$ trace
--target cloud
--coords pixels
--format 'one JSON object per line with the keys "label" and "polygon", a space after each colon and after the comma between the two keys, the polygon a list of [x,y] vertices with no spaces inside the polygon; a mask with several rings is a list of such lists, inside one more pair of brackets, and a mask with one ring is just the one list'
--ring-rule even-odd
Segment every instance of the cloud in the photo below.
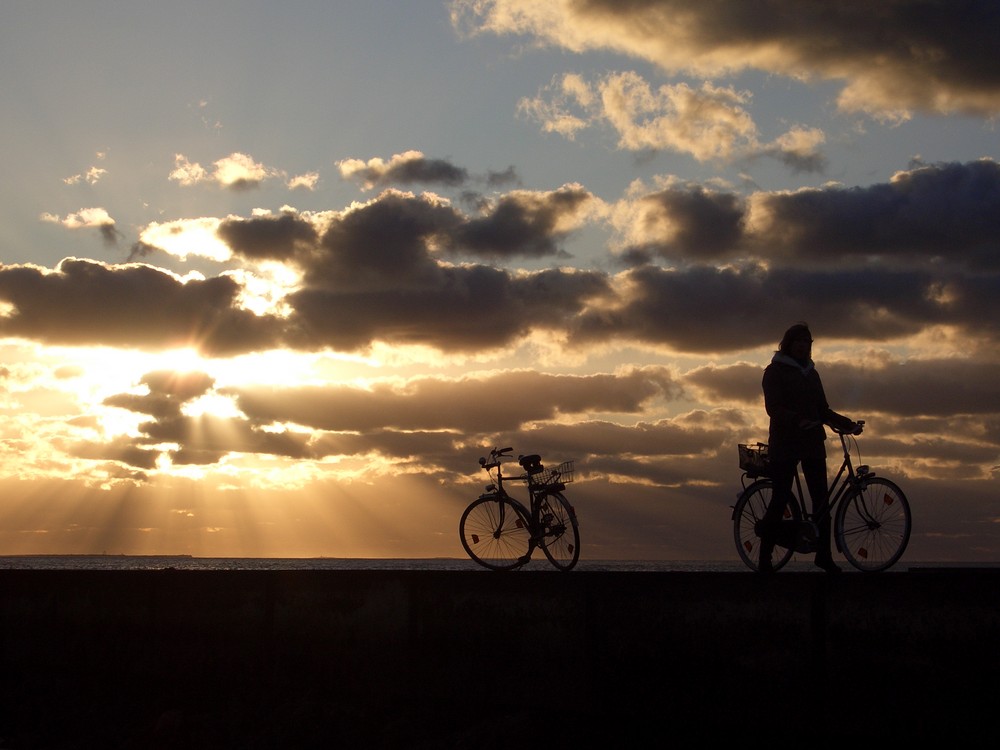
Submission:
{"label": "cloud", "polygon": [[291,190],[302,190],[313,191],[319,180],[319,172],[309,172],[304,174],[291,177],[286,183],[286,187]]}
{"label": "cloud", "polygon": [[165,370],[146,373],[140,380],[140,384],[147,387],[148,392],[144,394],[127,393],[110,396],[103,401],[105,405],[122,408],[160,418],[179,418],[184,404],[209,392],[214,384],[214,378],[202,372],[178,372]]}
{"label": "cloud", "polygon": [[[275,387],[243,386],[212,390],[213,379],[202,373],[154,372],[142,377],[149,394],[118,393],[104,403],[154,417],[140,425],[138,437],[74,444],[73,455],[92,459],[114,460],[144,469],[153,468],[162,453],[174,463],[214,463],[233,453],[249,453],[288,458],[318,460],[331,455],[351,456],[375,453],[398,458],[422,454],[440,454],[440,461],[455,462],[455,443],[471,436],[534,430],[538,423],[573,415],[607,412],[640,414],[648,401],[677,398],[681,393],[674,374],[664,368],[649,367],[587,376],[551,375],[528,371],[513,371],[452,379],[423,377],[400,383],[374,383],[365,388],[337,385],[318,387]],[[210,392],[235,399],[244,417],[185,416],[181,410],[187,402]],[[651,453],[661,448],[644,426],[635,441]],[[296,424],[295,429],[274,426]]]}
{"label": "cloud", "polygon": [[115,222],[106,209],[98,207],[83,208],[62,218],[57,215],[46,213],[41,214],[40,220],[51,223],[57,223],[71,229],[94,227],[114,226]]}
{"label": "cloud", "polygon": [[546,192],[514,191],[502,196],[494,205],[490,205],[485,215],[468,221],[457,228],[452,237],[454,250],[482,257],[501,258],[515,256],[539,257],[558,253],[560,240],[575,229],[580,228],[599,208],[597,199],[580,185],[567,185],[555,191]]}
{"label": "cloud", "polygon": [[[182,154],[175,154],[175,168],[169,175],[169,179],[183,186],[191,186],[206,182],[213,182],[224,188],[238,191],[253,189],[269,178],[282,176],[281,172],[256,162],[251,156],[237,151],[214,162],[214,168],[211,172],[200,164],[191,162]],[[296,186],[303,186],[297,181]]]}
{"label": "cloud", "polygon": [[239,407],[254,423],[292,423],[316,429],[367,433],[376,429],[411,430],[450,430],[464,435],[514,430],[536,421],[551,420],[563,415],[609,412],[638,414],[652,398],[676,398],[680,390],[671,373],[663,368],[636,368],[613,374],[575,375],[551,375],[529,371],[514,371],[455,379],[437,378],[415,378],[403,384],[377,383],[365,388],[342,385],[279,388],[237,387],[224,391],[236,398]]}
{"label": "cloud", "polygon": [[668,179],[661,190],[631,197],[615,206],[611,219],[619,232],[619,248],[626,257],[647,258],[657,256],[676,262],[730,261],[755,257],[772,266],[802,264],[811,268],[862,264],[871,274],[892,268],[958,269],[996,271],[1000,248],[1000,163],[986,159],[972,162],[923,165],[895,174],[890,182],[851,188],[834,185],[790,191],[758,192],[748,198]]}
{"label": "cloud", "polygon": [[361,182],[364,190],[368,190],[384,185],[437,184],[455,187],[463,184],[470,178],[466,170],[441,159],[428,159],[419,151],[413,150],[391,156],[389,162],[377,157],[365,161],[354,158],[340,161],[337,165],[343,178]]}
{"label": "cloud", "polygon": [[[574,319],[570,346],[632,339],[681,351],[705,353],[735,351],[770,344],[777,333],[808,310],[810,323],[825,331],[828,337],[880,341],[915,335],[934,326],[954,326],[993,338],[997,332],[999,275],[952,275],[945,278],[929,271],[873,271],[851,267],[840,270],[767,269],[757,266],[722,268],[699,266],[683,269],[666,269],[647,265],[624,273],[615,279],[618,302],[588,308]],[[939,294],[942,283],[948,290],[946,297]]]}
{"label": "cloud", "polygon": [[521,100],[518,105],[519,112],[541,123],[544,131],[558,133],[573,141],[579,131],[594,125],[608,124],[618,133],[618,148],[632,151],[663,150],[688,154],[699,161],[749,159],[766,156],[778,159],[798,172],[821,171],[826,162],[819,149],[826,137],[819,129],[796,126],[769,144],[761,143],[757,126],[747,108],[751,98],[750,92],[704,82],[698,89],[681,83],[654,88],[636,72],[609,73],[591,87],[579,74],[565,74],[540,92],[535,98]]}
{"label": "cloud", "polygon": [[106,244],[112,245],[116,244],[120,235],[115,225],[115,221],[104,208],[95,207],[91,208],[83,208],[62,218],[57,215],[46,213],[40,214],[40,219],[45,222],[59,224],[69,229],[96,228]]}
{"label": "cloud", "polygon": [[245,219],[230,216],[217,224],[217,236],[235,255],[252,260],[294,261],[299,254],[308,255],[314,251],[319,238],[319,231],[316,225],[306,217],[290,212],[285,212],[276,216],[266,215]]}
{"label": "cloud", "polygon": [[91,166],[86,173],[73,175],[63,179],[64,184],[73,185],[83,182],[92,185],[97,184],[108,172],[106,169],[94,166]]}
{"label": "cloud", "polygon": [[[171,254],[286,268],[294,277],[267,291],[267,304],[256,304],[266,272],[228,271],[214,278],[189,280],[143,265],[112,266],[68,259],[53,273],[26,265],[0,268],[0,300],[7,306],[0,331],[43,341],[140,345],[150,348],[196,345],[209,352],[243,352],[278,345],[304,351],[359,351],[378,343],[425,345],[447,352],[495,351],[537,332],[567,346],[638,343],[690,352],[729,352],[770,344],[776,330],[805,315],[835,338],[886,341],[947,326],[988,342],[996,334],[1000,279],[1000,166],[989,159],[962,164],[917,165],[884,183],[850,189],[834,186],[789,192],[757,192],[748,197],[665,178],[652,192],[639,185],[610,210],[578,184],[547,192],[514,190],[484,203],[479,214],[468,216],[440,197],[390,191],[340,212],[267,214],[152,224],[140,235],[144,243],[163,245]],[[618,229],[617,252],[632,267],[622,272],[552,268],[531,271],[505,266],[518,258],[564,258],[561,245],[571,232],[607,219]]]}
{"label": "cloud", "polygon": [[817,78],[844,82],[837,103],[844,111],[858,111],[896,120],[907,117],[910,109],[936,113],[962,112],[990,116],[1000,112],[1000,74],[993,60],[993,41],[1000,32],[1000,19],[991,0],[933,0],[929,2],[891,2],[878,5],[773,0],[765,4],[731,0],[705,3],[694,0],[643,0],[627,3],[609,0],[580,3],[565,0],[542,4],[527,0],[455,0],[452,4],[453,25],[466,32],[527,35],[541,42],[579,53],[589,50],[611,50],[653,63],[669,74],[685,73],[715,78],[750,68],[800,79]]}
{"label": "cloud", "polygon": [[[951,418],[963,415],[972,416],[982,425],[985,419],[995,419],[1000,413],[1000,362],[965,359],[902,359],[882,354],[851,362],[822,362],[818,365],[827,391],[837,394],[854,409],[900,417]],[[739,364],[725,367],[709,366],[697,368],[685,375],[684,380],[706,390],[713,400],[721,399],[757,403],[761,397],[760,387],[761,367]],[[927,419],[924,431],[941,432],[946,424]],[[991,450],[996,451],[997,434],[989,438],[993,443]],[[927,397],[928,392],[934,394],[933,400]]]}
{"label": "cloud", "polygon": [[663,189],[620,202],[612,212],[612,223],[618,230],[624,257],[635,261],[649,260],[653,255],[675,260],[706,261],[732,256],[744,243],[745,200],[736,194],[710,190],[699,185],[668,180]]}

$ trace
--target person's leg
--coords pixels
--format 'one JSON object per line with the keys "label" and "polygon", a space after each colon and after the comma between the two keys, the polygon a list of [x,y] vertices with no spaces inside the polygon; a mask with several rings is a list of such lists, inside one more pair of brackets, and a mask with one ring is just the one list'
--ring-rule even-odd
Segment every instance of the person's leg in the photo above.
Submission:
{"label": "person's leg", "polygon": [[770,471],[773,487],[771,500],[759,525],[759,532],[761,540],[758,569],[764,572],[771,572],[771,560],[778,530],[778,525],[782,520],[789,502],[792,498],[792,484],[794,480],[796,461],[776,461],[772,458],[770,466]]}
{"label": "person's leg", "polygon": [[802,458],[802,469],[805,481],[811,498],[813,519],[817,527],[817,541],[815,561],[818,566],[831,571],[840,569],[833,563],[831,547],[831,521],[829,511],[829,498],[827,468],[825,456]]}

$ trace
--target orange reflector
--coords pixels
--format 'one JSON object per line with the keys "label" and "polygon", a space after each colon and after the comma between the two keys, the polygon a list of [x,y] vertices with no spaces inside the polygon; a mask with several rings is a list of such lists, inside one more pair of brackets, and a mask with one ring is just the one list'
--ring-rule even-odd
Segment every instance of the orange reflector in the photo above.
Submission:
{"label": "orange reflector", "polygon": [[748,552],[752,552],[753,548],[753,544],[751,540],[746,540],[744,543],[744,547]]}
{"label": "orange reflector", "polygon": [[515,521],[515,526],[520,529],[523,528],[523,521],[519,518]]}
{"label": "orange reflector", "polygon": [[474,544],[478,544],[479,542],[479,537],[477,534],[473,534],[471,538]]}
{"label": "orange reflector", "polygon": [[862,547],[857,550],[857,556],[863,558],[867,559],[868,555],[867,549]]}
{"label": "orange reflector", "polygon": [[894,498],[888,493],[884,495],[884,504],[889,505],[893,504],[894,500]]}

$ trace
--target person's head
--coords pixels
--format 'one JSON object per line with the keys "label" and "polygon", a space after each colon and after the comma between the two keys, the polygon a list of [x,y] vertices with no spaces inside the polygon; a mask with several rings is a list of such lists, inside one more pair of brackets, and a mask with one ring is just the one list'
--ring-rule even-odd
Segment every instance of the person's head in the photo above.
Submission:
{"label": "person's head", "polygon": [[786,330],[779,345],[779,352],[783,353],[796,359],[808,359],[811,352],[812,336],[807,323],[797,323]]}

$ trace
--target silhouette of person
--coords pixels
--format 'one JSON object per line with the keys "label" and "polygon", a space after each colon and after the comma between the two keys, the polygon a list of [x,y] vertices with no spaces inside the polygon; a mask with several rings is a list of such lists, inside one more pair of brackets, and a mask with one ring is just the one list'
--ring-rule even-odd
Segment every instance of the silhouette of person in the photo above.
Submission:
{"label": "silhouette of person", "polygon": [[762,385],[766,411],[770,418],[768,451],[773,489],[772,498],[760,525],[761,541],[758,570],[764,573],[773,572],[772,559],[778,526],[792,497],[792,486],[797,465],[801,463],[802,471],[810,495],[817,532],[815,564],[829,573],[841,572],[831,555],[830,525],[824,424],[852,434],[860,434],[862,427],[849,418],[835,412],[829,407],[820,377],[811,358],[812,337],[807,323],[797,323],[786,331],[770,363],[764,370]]}

